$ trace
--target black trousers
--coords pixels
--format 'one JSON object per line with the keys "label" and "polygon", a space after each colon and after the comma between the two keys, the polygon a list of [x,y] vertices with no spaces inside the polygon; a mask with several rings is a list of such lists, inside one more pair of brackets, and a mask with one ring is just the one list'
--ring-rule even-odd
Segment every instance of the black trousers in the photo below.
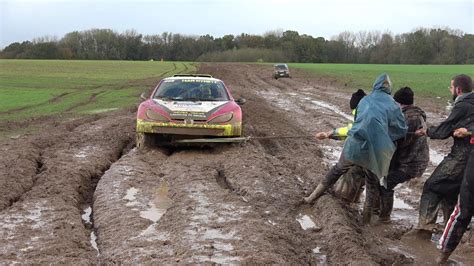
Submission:
{"label": "black trousers", "polygon": [[[361,169],[365,174],[366,196],[366,202],[365,206],[371,208],[376,208],[379,206],[380,196],[379,181],[378,177],[369,170],[361,167]],[[358,167],[358,166],[349,161],[345,160],[341,154],[338,162],[334,165],[326,175],[322,182],[326,187],[330,187],[334,185],[343,174],[353,167]]]}
{"label": "black trousers", "polygon": [[410,176],[402,171],[398,170],[391,170],[388,175],[387,178],[387,188],[381,186],[381,195],[384,197],[393,197],[394,193],[394,189],[398,184],[403,183],[414,177]]}
{"label": "black trousers", "polygon": [[465,169],[465,173],[462,182],[458,202],[446,225],[442,236],[439,242],[439,248],[444,252],[453,252],[460,242],[465,231],[470,223],[474,213],[474,150],[471,146],[470,156]]}
{"label": "black trousers", "polygon": [[451,153],[445,157],[424,184],[423,190],[420,201],[419,216],[419,228],[426,228],[436,223],[437,216],[440,203],[443,202],[447,208],[448,213],[452,212],[456,204],[460,189],[461,184],[466,166],[469,154],[459,153],[455,155]]}

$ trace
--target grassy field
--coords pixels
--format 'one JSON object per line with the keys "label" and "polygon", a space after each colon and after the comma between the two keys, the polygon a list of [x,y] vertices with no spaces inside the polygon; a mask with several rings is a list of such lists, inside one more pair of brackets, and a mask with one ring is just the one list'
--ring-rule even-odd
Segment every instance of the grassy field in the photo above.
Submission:
{"label": "grassy field", "polygon": [[115,109],[132,105],[138,102],[138,96],[144,91],[155,85],[160,78],[177,73],[195,72],[195,67],[191,63],[177,62],[113,61],[72,61],[50,60],[0,60],[0,121],[16,121],[32,117],[62,113],[95,113]]}
{"label": "grassy field", "polygon": [[401,87],[408,86],[412,88],[418,96],[433,96],[437,97],[450,98],[448,88],[452,77],[458,74],[466,74],[474,78],[474,65],[380,65],[358,64],[289,64],[289,68],[301,68],[323,75],[333,77],[342,83],[352,90],[355,88],[361,88],[369,92],[375,79],[380,73],[387,72],[390,76],[395,90]]}
{"label": "grassy field", "polygon": [[[63,113],[96,113],[133,105],[138,102],[138,97],[140,93],[149,89],[162,77],[178,73],[187,73],[196,71],[195,65],[183,62],[107,61],[73,61],[51,60],[0,60],[0,121],[17,121],[33,117]],[[395,88],[406,86],[412,87],[418,95],[449,98],[448,85],[453,75],[460,73],[466,73],[474,78],[474,65],[452,65],[448,66],[430,65],[367,65],[345,64],[290,64],[291,68],[302,68],[321,75],[332,77],[342,84],[347,84],[347,89],[362,88],[369,91],[376,76],[383,72],[389,72]]]}

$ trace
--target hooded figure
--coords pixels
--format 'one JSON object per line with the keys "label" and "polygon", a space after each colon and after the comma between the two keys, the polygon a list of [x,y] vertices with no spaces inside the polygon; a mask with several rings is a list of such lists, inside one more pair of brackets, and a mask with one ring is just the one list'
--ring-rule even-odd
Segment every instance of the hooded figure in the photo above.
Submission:
{"label": "hooded figure", "polygon": [[394,141],[404,137],[407,131],[405,119],[400,108],[390,95],[391,87],[391,83],[387,74],[383,74],[376,79],[374,84],[372,93],[361,100],[356,109],[355,122],[350,130],[341,155],[337,163],[331,168],[323,179],[309,196],[303,199],[305,203],[310,203],[317,199],[343,175],[349,171],[353,166],[358,166],[364,174],[365,178],[366,194],[366,200],[364,205],[362,221],[367,224],[370,223],[373,210],[377,208],[379,195],[379,184],[380,178],[388,174],[390,162],[395,150]]}
{"label": "hooded figure", "polygon": [[384,73],[375,80],[372,93],[362,99],[357,108],[357,112],[353,126],[349,132],[349,136],[345,143],[343,150],[343,155],[345,159],[370,171],[379,178],[387,175],[389,170],[390,162],[396,148],[394,142],[399,139],[405,137],[407,130],[405,119],[400,108],[390,95],[391,91],[391,82],[388,75]]}

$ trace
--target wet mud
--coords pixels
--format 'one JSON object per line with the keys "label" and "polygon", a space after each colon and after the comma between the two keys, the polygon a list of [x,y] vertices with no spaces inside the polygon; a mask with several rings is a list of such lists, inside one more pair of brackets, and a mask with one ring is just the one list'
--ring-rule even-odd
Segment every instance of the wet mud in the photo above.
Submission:
{"label": "wet mud", "polygon": [[[326,130],[346,124],[351,119],[348,103],[351,91],[338,86],[333,80],[294,70],[292,79],[273,80],[271,67],[239,64],[203,64],[198,72],[208,73],[223,80],[230,87],[235,98],[246,97],[247,103],[242,106],[244,115],[244,135],[257,137],[292,136],[296,138],[254,139],[242,144],[226,144],[208,148],[133,148],[135,115],[133,110],[122,110],[65,121],[58,117],[41,124],[39,132],[0,140],[0,220],[0,263],[45,264],[195,264],[365,264],[432,264],[436,255],[435,243],[428,241],[410,240],[408,233],[417,221],[417,204],[425,176],[403,185],[398,191],[393,223],[364,226],[360,221],[360,204],[350,205],[329,192],[313,205],[301,205],[301,199],[311,191],[338,157],[343,143],[335,141],[317,141],[307,136],[321,130]],[[464,242],[452,257],[458,264],[474,264],[471,244]],[[438,113],[429,99],[418,103],[439,121],[445,113]],[[442,156],[449,148],[449,141],[433,143],[432,149]],[[435,160],[426,172],[432,172]]]}

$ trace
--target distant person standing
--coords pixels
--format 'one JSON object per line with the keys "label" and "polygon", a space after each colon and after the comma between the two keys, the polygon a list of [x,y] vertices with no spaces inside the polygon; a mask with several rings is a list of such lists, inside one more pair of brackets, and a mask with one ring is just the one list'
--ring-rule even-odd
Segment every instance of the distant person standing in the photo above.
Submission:
{"label": "distant person standing", "polygon": [[365,173],[366,187],[367,191],[363,214],[363,222],[369,224],[373,209],[378,202],[379,190],[379,179],[388,174],[390,161],[395,150],[395,146],[394,141],[404,137],[407,131],[405,120],[400,108],[390,95],[392,85],[389,76],[385,73],[376,78],[374,83],[372,92],[367,96],[362,99],[357,107],[356,117],[352,127],[349,132],[340,158],[336,165],[332,167],[323,180],[310,195],[304,199],[307,203],[311,203],[322,195],[334,182],[355,165],[361,166]]}
{"label": "distant person standing", "polygon": [[[454,142],[450,152],[436,168],[424,185],[420,201],[418,229],[418,233],[422,236],[429,238],[432,232],[437,230],[436,222],[439,205],[443,200],[450,214],[452,212],[456,203],[467,162],[471,146],[469,137],[462,138],[454,138]],[[472,91],[472,80],[469,76],[461,74],[454,77],[451,81],[450,91],[455,101],[451,112],[447,119],[437,126],[430,127],[427,129],[421,129],[416,132],[417,135],[426,135],[432,139],[446,139],[453,135],[454,130],[458,128],[471,128],[474,123],[474,94]]]}
{"label": "distant person standing", "polygon": [[450,255],[456,248],[460,242],[462,237],[466,230],[474,214],[474,136],[472,132],[474,127],[471,127],[470,132],[465,128],[461,128],[454,131],[453,136],[461,138],[470,137],[470,145],[471,147],[469,157],[466,168],[464,172],[464,176],[461,184],[460,193],[457,204],[447,223],[441,238],[439,241],[439,246],[441,253],[437,261],[439,264],[446,263]]}
{"label": "distant person standing", "polygon": [[429,162],[429,148],[426,136],[417,136],[413,133],[417,130],[426,127],[426,114],[422,109],[414,105],[414,93],[410,87],[402,87],[394,95],[394,99],[400,106],[405,117],[409,133],[403,138],[397,141],[397,146],[390,164],[389,172],[386,178],[387,182],[386,186],[381,186],[381,208],[379,217],[379,221],[388,222],[390,218],[393,207],[394,197],[394,188],[399,184],[407,181],[413,178],[422,176]]}

